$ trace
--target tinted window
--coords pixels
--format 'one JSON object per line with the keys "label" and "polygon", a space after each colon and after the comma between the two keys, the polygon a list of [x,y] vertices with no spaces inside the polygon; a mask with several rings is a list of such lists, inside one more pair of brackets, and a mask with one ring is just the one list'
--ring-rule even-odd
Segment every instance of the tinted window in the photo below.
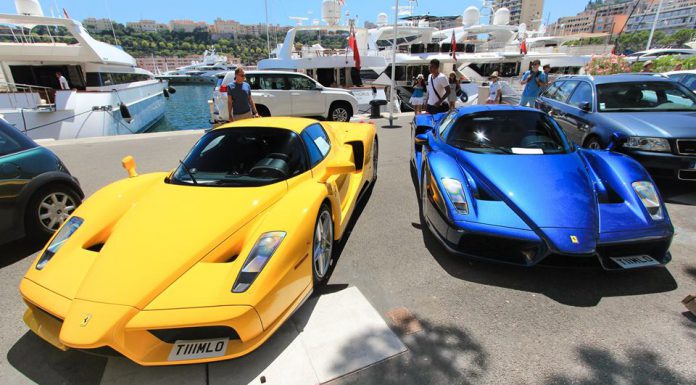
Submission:
{"label": "tinted window", "polygon": [[592,104],[592,89],[591,85],[585,82],[581,82],[576,88],[568,102],[570,104],[579,108],[580,108],[582,104],[586,102]]}
{"label": "tinted window", "polygon": [[290,76],[291,90],[312,90],[316,88],[316,83],[308,78],[301,76]]}
{"label": "tinted window", "polygon": [[496,154],[527,154],[532,155],[565,153],[570,149],[560,132],[560,130],[555,122],[545,114],[537,111],[510,111],[489,111],[461,116],[447,132],[445,138],[446,142],[455,147],[472,152]]}
{"label": "tinted window", "polygon": [[177,183],[204,186],[258,186],[277,182],[299,174],[307,170],[306,158],[301,141],[297,134],[288,129],[265,128],[239,128],[215,130],[208,133],[196,144],[183,162],[186,167],[179,166],[173,175],[172,182]]}
{"label": "tinted window", "polygon": [[637,111],[696,111],[696,95],[691,91],[679,83],[668,81],[652,81],[648,82],[630,82],[597,85],[598,111],[626,112]]}
{"label": "tinted window", "polygon": [[549,98],[553,98],[553,96],[557,91],[564,81],[556,81],[545,91],[543,92],[542,96],[545,97]]}
{"label": "tinted window", "polygon": [[261,89],[260,75],[247,75],[246,80],[249,83],[252,90],[256,90]]}
{"label": "tinted window", "polygon": [[0,156],[7,155],[38,146],[35,143],[2,119],[0,119]]}
{"label": "tinted window", "polygon": [[144,81],[153,79],[150,75],[130,73],[88,73],[86,75],[86,86],[91,87],[96,87],[130,83],[140,81]]}
{"label": "tinted window", "polygon": [[284,75],[260,75],[260,88],[266,90],[284,90],[288,89],[286,79]]}
{"label": "tinted window", "polygon": [[452,123],[458,115],[457,111],[453,111],[443,118],[438,128],[438,133],[441,135],[450,127]]}
{"label": "tinted window", "polygon": [[301,135],[307,149],[309,156],[310,166],[313,167],[322,161],[328,153],[330,149],[330,140],[320,124],[313,124],[306,128]]}
{"label": "tinted window", "polygon": [[688,88],[693,91],[696,91],[696,75],[691,74],[687,74],[682,80],[681,78],[681,83],[685,85]]}
{"label": "tinted window", "polygon": [[578,83],[578,81],[566,81],[559,87],[558,91],[554,94],[552,98],[561,102],[565,102],[571,94],[574,89]]}

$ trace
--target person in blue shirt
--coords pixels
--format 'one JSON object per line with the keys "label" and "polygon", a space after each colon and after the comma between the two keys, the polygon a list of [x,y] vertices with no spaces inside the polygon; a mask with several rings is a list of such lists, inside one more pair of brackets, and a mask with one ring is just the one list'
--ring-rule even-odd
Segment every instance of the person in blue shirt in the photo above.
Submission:
{"label": "person in blue shirt", "polygon": [[245,71],[240,67],[235,70],[235,81],[228,85],[227,91],[228,97],[228,114],[230,122],[249,118],[258,117],[257,110],[251,94],[251,88],[249,83],[245,82]]}
{"label": "person in blue shirt", "polygon": [[531,69],[523,74],[521,84],[525,86],[522,95],[520,103],[521,106],[525,106],[534,107],[536,98],[538,97],[548,81],[548,75],[539,70],[540,64],[541,64],[539,60],[535,60],[531,62]]}

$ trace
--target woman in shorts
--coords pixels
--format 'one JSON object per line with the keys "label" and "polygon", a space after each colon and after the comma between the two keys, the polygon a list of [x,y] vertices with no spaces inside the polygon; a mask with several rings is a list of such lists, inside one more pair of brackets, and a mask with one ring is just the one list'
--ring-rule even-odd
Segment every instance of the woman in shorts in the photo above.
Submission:
{"label": "woman in shorts", "polygon": [[425,104],[425,98],[426,86],[423,74],[419,74],[416,79],[413,86],[413,92],[411,97],[409,101],[414,108],[416,115],[421,113]]}

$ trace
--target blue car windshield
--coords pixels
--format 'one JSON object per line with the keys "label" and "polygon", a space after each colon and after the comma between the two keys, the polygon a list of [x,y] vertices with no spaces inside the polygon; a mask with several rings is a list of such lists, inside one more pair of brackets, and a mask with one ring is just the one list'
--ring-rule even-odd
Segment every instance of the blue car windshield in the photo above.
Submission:
{"label": "blue car windshield", "polygon": [[171,176],[170,183],[200,186],[245,187],[260,186],[278,182],[295,176],[308,170],[306,152],[299,136],[292,131],[278,128],[253,127],[249,128],[231,128],[214,130],[203,136]]}
{"label": "blue car windshield", "polygon": [[696,95],[685,87],[676,82],[668,81],[652,81],[648,82],[627,82],[603,84],[597,85],[598,111],[603,112],[621,112],[696,111]]}
{"label": "blue car windshield", "polygon": [[480,153],[501,154],[533,155],[566,153],[572,151],[557,125],[550,117],[540,112],[528,110],[497,110],[463,115],[443,134],[446,143],[463,150]]}

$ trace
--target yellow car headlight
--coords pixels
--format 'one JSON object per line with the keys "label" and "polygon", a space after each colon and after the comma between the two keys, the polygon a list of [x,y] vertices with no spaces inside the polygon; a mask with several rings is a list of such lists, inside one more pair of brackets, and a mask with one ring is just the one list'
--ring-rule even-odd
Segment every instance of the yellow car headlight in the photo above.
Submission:
{"label": "yellow car headlight", "polygon": [[82,224],[84,221],[82,218],[73,216],[63,225],[41,256],[36,265],[36,270],[42,270],[45,266],[63,245]]}
{"label": "yellow car headlight", "polygon": [[232,292],[237,293],[245,292],[251,285],[259,274],[263,269],[279,246],[287,233],[276,231],[262,234],[247,257],[233,287]]}

